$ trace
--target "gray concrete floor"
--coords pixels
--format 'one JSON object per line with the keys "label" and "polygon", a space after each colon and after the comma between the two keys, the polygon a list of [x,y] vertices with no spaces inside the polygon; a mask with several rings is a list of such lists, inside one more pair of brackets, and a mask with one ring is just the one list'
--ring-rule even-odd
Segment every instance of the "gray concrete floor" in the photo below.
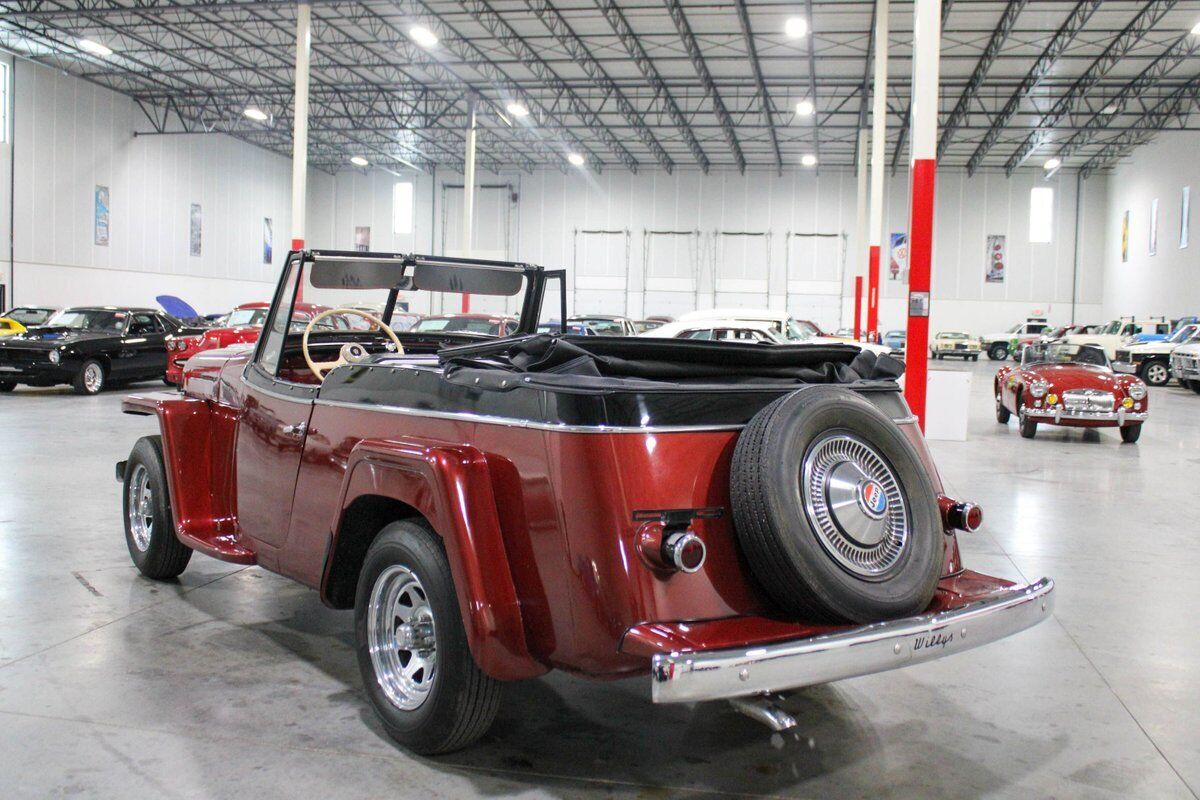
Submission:
{"label": "gray concrete floor", "polygon": [[1152,389],[1152,418],[1138,445],[1122,445],[1117,434],[1044,429],[1033,442],[994,422],[989,391],[994,363],[944,365],[974,373],[969,442],[933,444],[943,477],[954,494],[981,502],[988,516],[983,531],[962,537],[967,565],[1017,580],[1053,575],[1060,588],[1056,619],[1004,642],[922,666],[806,690],[787,704],[800,721],[799,734],[778,737],[721,705],[652,707],[644,679],[597,685],[558,674],[510,687],[498,723],[478,747],[440,759],[416,759],[389,743],[364,702],[351,645],[351,617],[322,607],[315,594],[256,568],[240,569],[198,556],[177,584],[156,584],[137,577],[125,550],[113,465],[154,423],[119,413],[120,390],[87,399],[61,391],[21,389],[0,399],[0,790],[4,798],[47,797],[582,797],[1032,797],[1195,798],[1200,790],[1200,638],[1195,612],[1200,603],[1195,476],[1200,457],[1200,397],[1178,388]]}

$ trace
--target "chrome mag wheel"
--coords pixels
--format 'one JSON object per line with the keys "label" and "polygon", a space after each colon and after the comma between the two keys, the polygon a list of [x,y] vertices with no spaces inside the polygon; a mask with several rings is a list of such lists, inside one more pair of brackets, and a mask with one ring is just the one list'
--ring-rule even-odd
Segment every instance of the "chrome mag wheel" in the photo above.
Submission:
{"label": "chrome mag wheel", "polygon": [[97,393],[102,387],[104,378],[103,369],[99,364],[92,362],[84,366],[83,381],[86,390],[90,393]]}
{"label": "chrome mag wheel", "polygon": [[145,466],[137,463],[128,483],[128,514],[129,528],[134,544],[139,551],[144,552],[149,548],[153,533],[154,517],[154,502],[149,473]]}
{"label": "chrome mag wheel", "polygon": [[897,476],[881,454],[863,440],[847,432],[832,432],[814,441],[803,458],[800,480],[800,491],[806,513],[821,545],[841,567],[857,577],[869,580],[883,579],[900,560],[911,535],[911,515]]}
{"label": "chrome mag wheel", "polygon": [[416,574],[402,565],[392,565],[383,570],[377,578],[371,591],[366,622],[369,652],[376,680],[390,702],[403,711],[415,711],[427,700],[437,675],[436,654],[436,630],[432,610],[425,590]]}

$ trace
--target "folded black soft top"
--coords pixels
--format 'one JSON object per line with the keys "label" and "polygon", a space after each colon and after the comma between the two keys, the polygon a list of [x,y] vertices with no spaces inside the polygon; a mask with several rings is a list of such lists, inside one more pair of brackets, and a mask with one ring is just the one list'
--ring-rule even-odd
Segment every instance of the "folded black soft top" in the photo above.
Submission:
{"label": "folded black soft top", "polygon": [[445,349],[438,355],[447,379],[453,381],[464,372],[493,371],[538,376],[538,382],[556,382],[550,376],[571,376],[575,383],[601,388],[608,383],[651,382],[721,384],[770,384],[847,383],[897,379],[903,372],[903,363],[888,356],[879,356],[851,345],[787,345],[745,342],[713,342],[683,339],[538,335]]}

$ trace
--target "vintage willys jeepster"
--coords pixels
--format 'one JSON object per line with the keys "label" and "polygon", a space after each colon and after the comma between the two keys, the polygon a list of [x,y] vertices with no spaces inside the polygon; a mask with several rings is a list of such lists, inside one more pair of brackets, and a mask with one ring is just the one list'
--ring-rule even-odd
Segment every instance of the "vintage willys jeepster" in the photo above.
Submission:
{"label": "vintage willys jeepster", "polygon": [[[541,316],[567,319],[562,273],[528,265],[419,256],[307,251],[290,254],[259,342],[200,353],[185,365],[182,391],[138,394],[123,401],[127,413],[157,416],[162,435],[142,438],[116,470],[122,483],[127,547],[141,573],[162,580],[182,573],[193,550],[238,564],[256,564],[315,588],[331,608],[354,608],[357,654],[367,695],[390,735],[416,752],[437,753],[465,746],[485,732],[496,714],[502,684],[559,669],[595,679],[647,674],[654,703],[724,699],[777,729],[794,723],[772,698],[795,688],[911,665],[1000,639],[1047,618],[1053,602],[1050,579],[1022,586],[965,569],[955,534],[979,527],[982,511],[945,495],[919,430],[896,385],[900,363],[847,345],[781,345],[610,337],[532,335]],[[336,309],[373,291],[383,297],[385,320],[399,293],[433,292],[432,306],[470,293],[478,304],[518,303],[519,332],[511,338],[394,333],[376,317],[364,331],[289,330],[290,310],[300,298]]]}

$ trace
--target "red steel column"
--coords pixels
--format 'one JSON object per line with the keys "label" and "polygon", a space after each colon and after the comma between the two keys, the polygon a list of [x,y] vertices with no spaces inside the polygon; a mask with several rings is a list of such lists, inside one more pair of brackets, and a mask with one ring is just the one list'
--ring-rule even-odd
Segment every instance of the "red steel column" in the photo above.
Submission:
{"label": "red steel column", "polygon": [[862,276],[856,276],[854,280],[855,281],[854,298],[854,338],[856,341],[860,340],[861,332],[861,320],[863,281]]}
{"label": "red steel column", "polygon": [[870,243],[868,273],[868,304],[867,327],[870,341],[877,340],[879,329],[880,255],[883,238],[884,170],[886,139],[889,6],[888,0],[876,0],[874,41],[875,47],[875,64],[872,92],[872,124],[870,222]]}
{"label": "red steel column", "polygon": [[906,349],[906,398],[921,427],[925,429],[930,302],[936,162],[941,0],[916,0],[914,4],[914,45],[911,114],[911,182],[909,254],[909,302]]}

